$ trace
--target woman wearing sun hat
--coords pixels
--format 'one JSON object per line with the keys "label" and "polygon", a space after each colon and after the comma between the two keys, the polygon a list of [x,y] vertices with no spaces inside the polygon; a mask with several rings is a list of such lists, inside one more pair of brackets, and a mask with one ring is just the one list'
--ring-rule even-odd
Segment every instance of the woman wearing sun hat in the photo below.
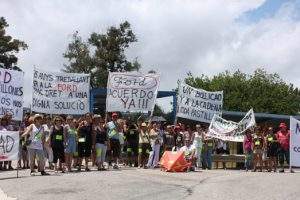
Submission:
{"label": "woman wearing sun hat", "polygon": [[26,143],[28,151],[30,163],[31,175],[34,175],[35,173],[34,167],[35,163],[35,158],[37,155],[38,159],[38,168],[40,173],[41,171],[41,175],[50,175],[44,171],[45,164],[44,157],[44,150],[45,137],[43,128],[42,124],[43,116],[38,114],[35,114],[33,118],[33,124],[30,125],[23,134],[22,137],[27,137],[25,136],[29,135],[29,139],[27,139]]}

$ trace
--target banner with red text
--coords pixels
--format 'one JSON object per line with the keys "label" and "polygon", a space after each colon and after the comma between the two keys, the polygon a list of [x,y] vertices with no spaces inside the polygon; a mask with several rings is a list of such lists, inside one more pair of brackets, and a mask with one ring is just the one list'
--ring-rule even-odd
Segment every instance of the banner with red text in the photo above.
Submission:
{"label": "banner with red text", "polygon": [[89,112],[89,100],[90,76],[86,74],[65,73],[57,72],[52,72],[46,71],[39,69],[34,69],[33,78],[33,84],[32,107],[32,111],[43,113],[52,114],[72,114],[79,115],[84,114]]}
{"label": "banner with red text", "polygon": [[153,111],[155,104],[157,96],[158,88],[160,79],[160,75],[156,74],[146,74],[146,75],[135,72],[114,72],[109,74],[107,88],[106,111],[109,112],[117,111],[124,112],[142,112]]}

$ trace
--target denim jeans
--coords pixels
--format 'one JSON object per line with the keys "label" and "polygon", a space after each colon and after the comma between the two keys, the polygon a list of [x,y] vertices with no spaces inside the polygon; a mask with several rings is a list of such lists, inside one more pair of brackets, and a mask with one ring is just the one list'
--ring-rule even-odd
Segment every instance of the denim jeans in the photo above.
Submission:
{"label": "denim jeans", "polygon": [[245,166],[246,170],[252,169],[251,168],[252,166],[253,152],[251,149],[250,151],[246,151],[245,154]]}
{"label": "denim jeans", "polygon": [[284,164],[284,159],[289,165],[289,150],[284,150],[283,148],[279,148],[278,154],[279,160],[280,165],[283,166]]}
{"label": "denim jeans", "polygon": [[205,168],[211,169],[212,167],[212,148],[207,148],[202,152],[203,164],[203,169],[207,169]]}

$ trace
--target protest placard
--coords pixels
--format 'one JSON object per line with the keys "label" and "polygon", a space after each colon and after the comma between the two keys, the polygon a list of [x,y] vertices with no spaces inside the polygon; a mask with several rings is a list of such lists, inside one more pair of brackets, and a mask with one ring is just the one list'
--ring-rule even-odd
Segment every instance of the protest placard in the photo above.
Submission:
{"label": "protest placard", "polygon": [[252,108],[246,114],[244,118],[239,122],[238,123],[231,121],[226,120],[216,115],[215,114],[210,124],[208,132],[208,135],[214,138],[220,139],[225,141],[242,142],[243,142],[244,136],[244,132],[248,129],[253,128],[256,124],[254,113]]}
{"label": "protest placard", "polygon": [[296,167],[300,167],[300,121],[294,118],[295,117],[290,117],[290,155],[290,166]]}
{"label": "protest placard", "polygon": [[7,161],[18,160],[19,146],[19,132],[17,131],[0,131],[0,161]]}
{"label": "protest placard", "polygon": [[122,112],[144,112],[153,111],[156,101],[160,77],[158,74],[148,74],[144,75],[136,72],[114,72],[109,74],[107,87],[107,91],[106,108],[107,112],[119,111]]}
{"label": "protest placard", "polygon": [[50,114],[73,114],[77,115],[84,114],[89,112],[89,96],[90,76],[86,74],[62,73],[51,72],[45,71],[38,69],[34,69],[33,78],[33,86],[32,109],[33,111],[38,112]]}
{"label": "protest placard", "polygon": [[24,92],[23,87],[23,81],[24,73],[20,71],[12,70],[11,70],[0,68],[0,116],[2,116],[6,114],[7,113],[12,114],[14,120],[18,120],[18,121],[22,120],[23,114],[23,96]]}
{"label": "protest placard", "polygon": [[177,117],[181,117],[184,118],[203,122],[210,123],[212,119],[215,114],[220,115],[222,114],[223,98],[223,91],[211,92],[200,89],[194,88],[182,82],[179,87],[178,96],[178,100]]}

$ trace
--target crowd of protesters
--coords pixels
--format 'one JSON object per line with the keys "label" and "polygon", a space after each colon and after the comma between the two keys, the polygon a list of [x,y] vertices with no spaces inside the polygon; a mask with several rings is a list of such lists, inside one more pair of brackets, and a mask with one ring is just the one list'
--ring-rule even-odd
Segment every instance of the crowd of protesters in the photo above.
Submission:
{"label": "crowd of protesters", "polygon": [[[229,154],[229,146],[228,142],[211,138],[207,134],[207,127],[199,125],[193,127],[185,124],[169,125],[163,124],[156,122],[138,120],[135,122],[129,119],[121,119],[117,113],[112,113],[111,115],[103,116],[88,113],[78,119],[71,116],[54,116],[35,114],[34,115],[26,114],[22,123],[18,126],[13,124],[11,115],[6,115],[1,118],[0,125],[0,130],[15,131],[20,130],[20,159],[17,167],[25,169],[30,168],[31,175],[36,175],[36,170],[43,175],[50,175],[44,170],[47,168],[56,172],[72,172],[73,170],[81,171],[83,166],[85,171],[90,171],[91,167],[94,167],[100,171],[106,170],[110,168],[117,169],[121,166],[144,168],[158,168],[160,159],[164,151],[183,151],[186,159],[192,163],[190,170],[195,170],[196,168],[211,169],[213,161],[212,157],[213,153],[220,154]],[[285,124],[281,122],[279,132],[274,132],[272,127],[264,128],[256,127],[256,130],[246,130],[243,148],[245,156],[245,167],[246,171],[251,170],[255,171],[259,170],[276,171],[278,160],[280,165],[280,172],[284,172],[284,161],[289,162],[289,138],[290,134]],[[0,170],[14,170],[10,161],[5,162],[0,162]],[[223,162],[223,168],[226,168],[226,163]],[[217,169],[219,163],[216,162]]]}

